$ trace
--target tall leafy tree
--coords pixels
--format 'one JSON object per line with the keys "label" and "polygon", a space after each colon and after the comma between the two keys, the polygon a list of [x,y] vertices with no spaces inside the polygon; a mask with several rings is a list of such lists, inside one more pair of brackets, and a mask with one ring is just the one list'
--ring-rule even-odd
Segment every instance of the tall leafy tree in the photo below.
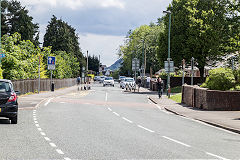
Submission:
{"label": "tall leafy tree", "polygon": [[37,23],[33,23],[33,19],[32,17],[28,15],[28,10],[24,7],[21,4],[21,3],[15,0],[8,1],[6,0],[2,0],[1,3],[2,6],[1,11],[1,17],[2,17],[1,21],[2,27],[2,35],[7,34],[12,34],[16,32],[17,32],[22,35],[21,36],[22,40],[28,40],[32,41],[37,47],[39,45],[38,36],[38,29],[39,27]]}
{"label": "tall leafy tree", "polygon": [[[80,67],[84,65],[84,60],[83,55],[79,46],[78,38],[79,40],[79,38],[75,31],[75,29],[67,23],[60,19],[57,19],[57,17],[53,15],[48,25],[46,30],[46,34],[44,36],[44,40],[43,45],[44,47],[48,46],[52,46],[52,50],[55,51],[64,51],[70,54],[71,54],[77,58]],[[79,71],[80,73],[80,68]]]}
{"label": "tall leafy tree", "polygon": [[95,73],[99,72],[99,61],[98,57],[94,55],[92,56],[89,55],[88,58],[88,69],[97,72]]}

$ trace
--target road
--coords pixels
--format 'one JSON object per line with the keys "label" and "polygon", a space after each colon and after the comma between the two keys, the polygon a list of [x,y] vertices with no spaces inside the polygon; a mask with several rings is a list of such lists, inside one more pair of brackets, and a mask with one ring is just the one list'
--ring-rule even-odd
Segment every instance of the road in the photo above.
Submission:
{"label": "road", "polygon": [[19,111],[19,123],[16,125],[11,125],[6,119],[0,119],[0,130],[1,140],[0,159],[63,159],[67,160],[72,159],[240,159],[240,135],[213,127],[206,124],[169,113],[149,101],[146,94],[132,93],[126,92],[118,87],[118,83],[113,87],[104,87],[99,84],[94,84],[91,91],[77,91],[53,98],[50,97],[39,105],[38,109],[24,109]]}

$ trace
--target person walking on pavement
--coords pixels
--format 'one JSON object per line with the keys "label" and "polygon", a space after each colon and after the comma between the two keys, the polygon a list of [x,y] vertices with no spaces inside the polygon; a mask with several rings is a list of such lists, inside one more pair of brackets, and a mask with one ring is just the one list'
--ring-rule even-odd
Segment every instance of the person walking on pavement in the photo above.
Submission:
{"label": "person walking on pavement", "polygon": [[141,85],[141,78],[138,78],[137,81],[138,89],[138,93]]}
{"label": "person walking on pavement", "polygon": [[80,76],[78,76],[76,82],[77,82],[78,90],[79,92],[80,88],[79,90],[80,80],[81,80]]}
{"label": "person walking on pavement", "polygon": [[157,79],[157,86],[158,94],[159,98],[161,98],[163,91],[163,82],[159,76]]}

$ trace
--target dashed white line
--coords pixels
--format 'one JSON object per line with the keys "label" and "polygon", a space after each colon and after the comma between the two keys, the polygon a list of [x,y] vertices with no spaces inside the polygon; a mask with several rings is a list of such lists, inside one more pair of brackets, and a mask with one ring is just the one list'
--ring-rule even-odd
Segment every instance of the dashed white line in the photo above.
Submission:
{"label": "dashed white line", "polygon": [[72,160],[70,158],[66,157],[65,156],[64,160]]}
{"label": "dashed white line", "polygon": [[43,138],[47,141],[51,141],[50,138],[46,137]]}
{"label": "dashed white line", "polygon": [[105,101],[107,101],[108,97],[108,93],[106,91],[105,97]]}
{"label": "dashed white line", "polygon": [[219,159],[225,160],[229,160],[225,158],[211,153],[207,152],[204,152],[207,154],[211,156],[215,157]]}
{"label": "dashed white line", "polygon": [[137,125],[138,127],[143,129],[152,133],[156,132],[152,130],[151,130],[140,125]]}
{"label": "dashed white line", "polygon": [[39,128],[39,124],[35,124],[37,128],[38,126]]}
{"label": "dashed white line", "polygon": [[42,129],[40,128],[36,128],[40,131],[42,131]]}
{"label": "dashed white line", "polygon": [[33,118],[34,121],[38,120],[36,119],[38,118]]}
{"label": "dashed white line", "polygon": [[58,147],[53,143],[48,143],[53,147]]}
{"label": "dashed white line", "polygon": [[64,154],[60,149],[56,149],[56,151],[60,154]]}
{"label": "dashed white line", "polygon": [[51,98],[43,105],[46,106],[47,106],[53,98]]}
{"label": "dashed white line", "polygon": [[33,121],[37,124],[39,122],[37,121]]}
{"label": "dashed white line", "polygon": [[110,108],[107,109],[110,111],[112,111],[112,109]]}
{"label": "dashed white line", "polygon": [[114,112],[112,113],[116,115],[116,116],[120,116],[118,113]]}
{"label": "dashed white line", "polygon": [[40,132],[41,135],[45,136],[47,135],[43,132]]}
{"label": "dashed white line", "polygon": [[61,104],[65,104],[67,102],[60,102]]}
{"label": "dashed white line", "polygon": [[134,123],[128,119],[124,117],[122,117],[122,119],[130,123]]}
{"label": "dashed white line", "polygon": [[166,136],[161,136],[164,138],[174,142],[182,145],[188,147],[192,147],[189,145],[174,139],[170,138]]}

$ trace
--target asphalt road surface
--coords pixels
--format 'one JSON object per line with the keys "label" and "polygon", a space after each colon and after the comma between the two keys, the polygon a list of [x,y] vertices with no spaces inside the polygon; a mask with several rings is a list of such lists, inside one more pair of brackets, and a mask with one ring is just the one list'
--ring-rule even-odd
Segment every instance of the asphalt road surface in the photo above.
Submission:
{"label": "asphalt road surface", "polygon": [[113,87],[104,87],[100,84],[94,84],[91,91],[78,91],[53,98],[49,97],[47,100],[40,104],[37,109],[24,109],[19,111],[19,123],[16,125],[9,124],[8,120],[0,119],[0,136],[1,140],[0,159],[63,159],[67,160],[72,159],[240,159],[240,135],[210,126],[203,123],[169,113],[149,101],[146,94],[132,93],[120,89],[118,84]]}

